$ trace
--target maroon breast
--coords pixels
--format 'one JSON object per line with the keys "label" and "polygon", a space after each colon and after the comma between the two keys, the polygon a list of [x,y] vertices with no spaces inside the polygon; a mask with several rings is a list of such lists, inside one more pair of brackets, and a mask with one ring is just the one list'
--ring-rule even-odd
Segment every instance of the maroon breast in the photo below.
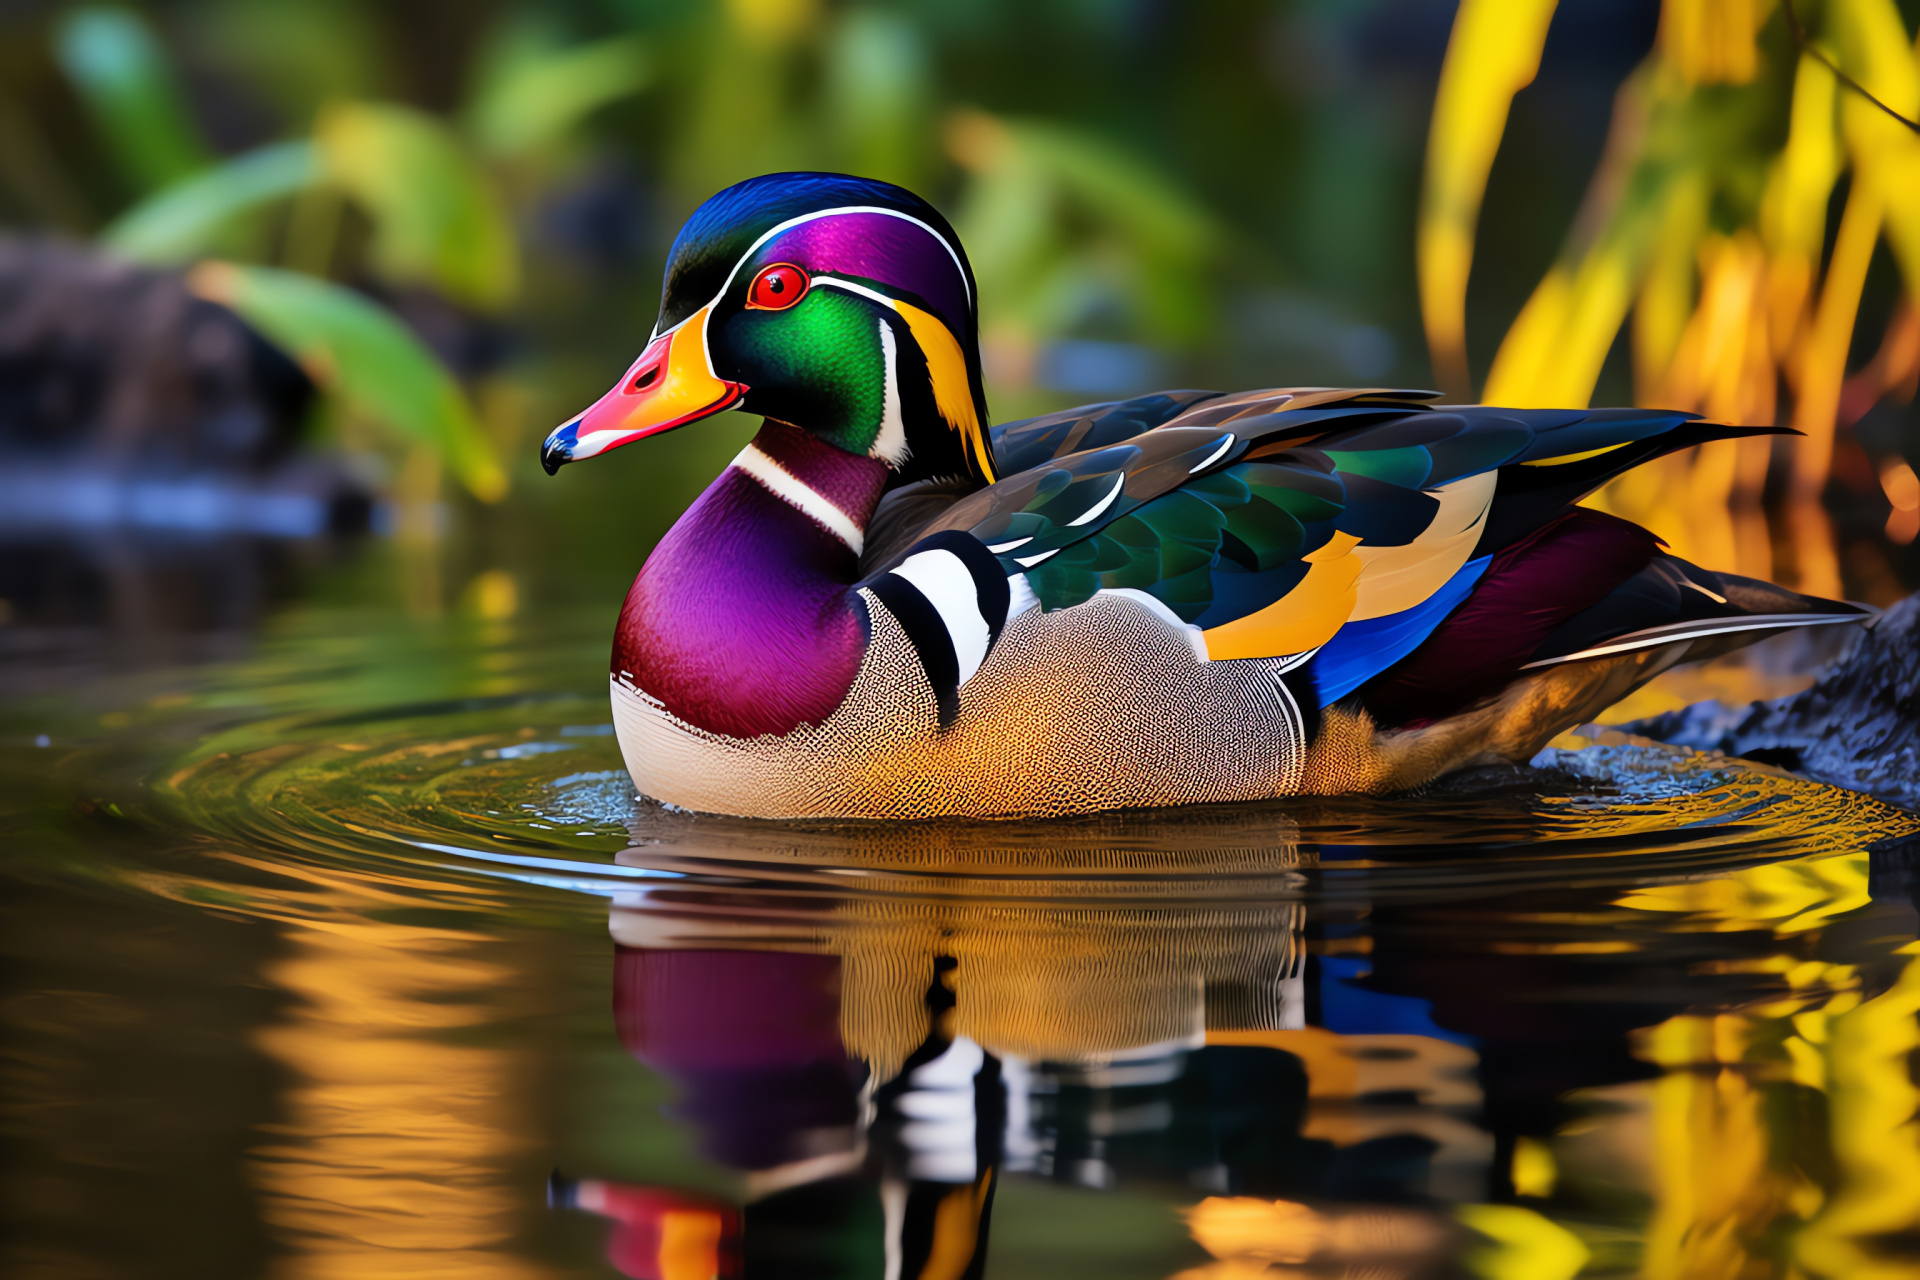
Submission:
{"label": "maroon breast", "polygon": [[787,733],[803,724],[819,722],[838,708],[856,676],[866,643],[865,622],[857,599],[849,589],[858,561],[847,544],[736,468],[728,468],[661,540],[635,580],[619,618],[611,664],[613,675],[630,680],[683,722],[734,738]]}

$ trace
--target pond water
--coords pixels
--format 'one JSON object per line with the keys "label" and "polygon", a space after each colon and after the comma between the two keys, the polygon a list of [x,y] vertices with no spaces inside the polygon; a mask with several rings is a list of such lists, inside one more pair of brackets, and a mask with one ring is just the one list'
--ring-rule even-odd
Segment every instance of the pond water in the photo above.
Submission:
{"label": "pond water", "polygon": [[1565,739],[1532,771],[1491,772],[1390,801],[1313,801],[1016,825],[794,826],[691,817],[636,800],[610,733],[602,673],[610,607],[519,616],[480,607],[426,619],[348,592],[287,606],[235,652],[189,663],[63,665],[40,652],[0,712],[0,815],[7,837],[0,1087],[8,1274],[35,1276],[536,1277],[1247,1277],[1920,1275],[1919,819],[1879,803],[1746,762],[1692,757],[1614,735]]}

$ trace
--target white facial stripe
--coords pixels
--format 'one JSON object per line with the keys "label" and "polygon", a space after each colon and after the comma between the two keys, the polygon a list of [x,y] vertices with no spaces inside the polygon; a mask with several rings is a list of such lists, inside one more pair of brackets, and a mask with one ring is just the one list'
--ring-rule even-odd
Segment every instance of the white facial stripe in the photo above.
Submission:
{"label": "white facial stripe", "polygon": [[898,308],[895,300],[868,287],[835,276],[822,274],[811,277],[814,285],[826,285],[865,298],[896,312]]}
{"label": "white facial stripe", "polygon": [[[896,218],[921,228],[945,249],[957,269],[969,307],[973,304],[971,285],[957,250],[945,237],[923,221],[900,211],[871,206],[847,206],[818,211],[800,216],[779,224],[759,237],[734,264],[721,288],[706,306],[711,307],[719,302],[731,287],[741,268],[769,240],[788,230],[820,218],[848,214],[874,214]],[[869,293],[874,297],[891,305],[891,300]],[[842,286],[857,291],[857,287],[841,282]],[[656,329],[653,338],[661,337],[663,332]]]}
{"label": "white facial stripe", "polygon": [[884,318],[877,320],[885,368],[882,417],[876,439],[869,454],[897,468],[905,462],[909,454],[909,447],[905,434],[896,372],[897,354],[896,340],[890,324]]}
{"label": "white facial stripe", "polygon": [[757,481],[774,495],[813,519],[841,540],[858,556],[864,547],[864,533],[848,515],[827,498],[781,467],[777,461],[750,443],[733,461],[731,465]]}
{"label": "white facial stripe", "polygon": [[850,214],[874,214],[896,218],[918,227],[931,236],[946,249],[960,276],[969,306],[973,303],[970,284],[958,253],[952,244],[925,222],[901,211],[871,206],[848,206],[817,211],[799,216],[777,225],[759,237],[736,263],[714,301],[725,295],[742,266],[767,242],[785,231],[821,218]]}

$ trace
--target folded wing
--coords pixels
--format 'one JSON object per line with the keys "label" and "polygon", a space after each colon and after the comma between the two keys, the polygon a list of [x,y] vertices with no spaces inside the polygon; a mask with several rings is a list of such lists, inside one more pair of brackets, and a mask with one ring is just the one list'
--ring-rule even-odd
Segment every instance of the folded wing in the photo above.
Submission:
{"label": "folded wing", "polygon": [[[1772,431],[1703,423],[1681,413],[1637,410],[1540,411],[1428,404],[1423,393],[1306,389],[1216,395],[1176,393],[1031,420],[995,439],[1003,463],[1038,459],[1028,469],[959,501],[928,529],[970,532],[1049,609],[1072,606],[1103,590],[1142,590],[1202,631],[1210,657],[1228,659],[1308,655],[1322,705],[1347,697],[1411,659],[1448,624],[1447,645],[1396,673],[1391,697],[1383,684],[1365,691],[1402,718],[1422,713],[1443,686],[1496,687],[1548,648],[1545,640],[1647,570],[1659,554],[1656,540],[1635,526],[1572,507],[1611,477],[1661,454],[1709,440]],[[1589,649],[1637,617],[1623,604],[1574,630]],[[1139,426],[1179,406],[1176,397],[1193,397],[1158,426]]]}

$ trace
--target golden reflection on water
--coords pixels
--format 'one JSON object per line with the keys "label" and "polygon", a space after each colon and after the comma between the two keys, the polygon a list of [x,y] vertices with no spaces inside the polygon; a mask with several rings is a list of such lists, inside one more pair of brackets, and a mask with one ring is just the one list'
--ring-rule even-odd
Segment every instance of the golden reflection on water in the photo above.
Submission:
{"label": "golden reflection on water", "polygon": [[[1393,1254],[1383,1216],[1366,1247],[1351,1211],[1229,1197],[1207,1197],[1188,1212],[1195,1239],[1217,1258],[1179,1280],[1310,1274],[1295,1267],[1344,1266],[1346,1274],[1410,1275],[1432,1264],[1438,1248],[1489,1279],[1550,1280],[1588,1270],[1669,1280],[1715,1277],[1917,1276],[1920,1266],[1879,1244],[1920,1221],[1920,1100],[1907,1064],[1920,1043],[1920,943],[1897,938],[1839,962],[1830,937],[1870,909],[1869,854],[1843,837],[1819,855],[1621,889],[1584,912],[1507,913],[1545,936],[1476,939],[1482,953],[1516,958],[1628,956],[1662,935],[1740,935],[1742,950],[1692,963],[1700,975],[1747,975],[1744,1004],[1689,1009],[1641,1029],[1632,1040],[1657,1077],[1573,1094],[1585,1118],[1511,1146],[1513,1204],[1484,1202],[1495,1139],[1480,1123],[1479,1053],[1463,1044],[1416,1034],[1340,1034],[1305,1023],[1299,973],[1307,952],[1369,954],[1371,937],[1308,940],[1304,904],[1166,903],[1167,879],[1200,854],[1161,848],[1121,821],[1079,833],[1049,858],[988,835],[873,830],[852,837],[720,828],[627,851],[620,860],[653,867],[732,867],[740,887],[654,890],[611,914],[614,939],[630,947],[753,948],[832,954],[842,959],[842,1037],[885,1079],[926,1032],[925,990],[937,956],[954,959],[955,1027],[994,1054],[1037,1060],[1098,1062],[1152,1044],[1256,1046],[1288,1052],[1305,1066],[1308,1105],[1299,1132],[1342,1148],[1389,1135],[1421,1136],[1435,1144],[1424,1191],[1452,1214],[1413,1213],[1394,1230],[1416,1258]],[[1315,865],[1291,824],[1268,817],[1264,833],[1246,818],[1221,820],[1222,874],[1245,891],[1265,878],[1269,891]],[[1868,804],[1854,818],[1888,833],[1912,824]],[[1594,1212],[1625,1197],[1644,1206],[1638,1213]],[[1638,933],[1608,932],[1607,920],[1633,921]],[[1595,825],[1633,826],[1623,813]]]}
{"label": "golden reflection on water", "polygon": [[1569,1125],[1550,1145],[1563,1205],[1627,1187],[1648,1196],[1651,1210],[1638,1240],[1613,1241],[1639,1255],[1634,1273],[1652,1280],[1715,1280],[1722,1277],[1911,1277],[1920,1275],[1920,1261],[1894,1241],[1920,1223],[1920,1096],[1911,1076],[1910,1056],[1920,1045],[1920,976],[1919,943],[1909,942],[1890,955],[1891,975],[1820,959],[1821,931],[1869,903],[1867,854],[1799,859],[1681,884],[1630,891],[1619,903],[1639,911],[1666,913],[1688,930],[1771,933],[1778,945],[1741,968],[1778,975],[1780,992],[1746,1007],[1677,1014],[1637,1034],[1636,1053],[1662,1071],[1653,1081],[1587,1091],[1581,1100],[1604,1119]]}
{"label": "golden reflection on water", "polygon": [[1028,1058],[1077,1059],[1161,1042],[1199,1043],[1214,1026],[1268,1029],[1303,1025],[1299,989],[1301,903],[1238,904],[1298,888],[1300,858],[1294,824],[1275,814],[1252,822],[1230,818],[1195,824],[1193,845],[1156,848],[1134,839],[1107,843],[1106,832],[1127,833],[1127,822],[1098,821],[1057,830],[979,827],[866,827],[827,832],[719,824],[672,856],[642,848],[618,855],[623,863],[672,867],[745,862],[765,886],[828,864],[843,885],[872,880],[885,892],[837,894],[825,905],[816,898],[746,897],[664,891],[649,895],[645,909],[613,912],[612,935],[626,946],[677,948],[719,945],[834,954],[842,960],[841,1033],[849,1051],[888,1077],[926,1035],[925,996],[937,956],[958,960],[965,994],[956,1010],[956,1031],[992,1051]]}
{"label": "golden reflection on water", "polygon": [[553,1272],[510,1253],[506,1247],[528,1207],[526,1181],[514,1168],[535,1140],[524,1098],[530,1066],[526,1050],[474,1043],[461,1034],[499,1015],[499,992],[513,989],[516,973],[479,955],[484,940],[460,932],[368,922],[297,927],[286,935],[292,951],[265,975],[296,999],[287,1019],[259,1032],[259,1045],[291,1073],[282,1120],[254,1149],[252,1168],[265,1219],[289,1252],[272,1273],[281,1280],[453,1276],[490,1280],[532,1280]]}

